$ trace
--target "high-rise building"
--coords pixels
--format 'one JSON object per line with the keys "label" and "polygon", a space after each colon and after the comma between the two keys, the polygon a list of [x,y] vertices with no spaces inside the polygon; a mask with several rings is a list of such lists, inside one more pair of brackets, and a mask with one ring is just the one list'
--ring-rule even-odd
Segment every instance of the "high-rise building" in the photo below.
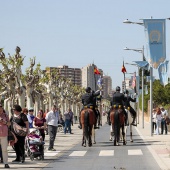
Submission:
{"label": "high-rise building", "polygon": [[74,85],[82,86],[82,78],[81,69],[79,68],[69,68],[68,66],[64,65],[62,66],[55,67],[51,67],[47,68],[51,71],[51,70],[55,70],[56,69],[61,77],[64,77],[70,79]]}
{"label": "high-rise building", "polygon": [[103,98],[107,98],[112,96],[112,80],[110,76],[103,76]]}
{"label": "high-rise building", "polygon": [[97,82],[100,76],[102,76],[103,72],[100,68],[99,70],[101,74],[100,75],[96,74],[94,74],[94,68],[97,66],[93,64],[90,64],[86,66],[81,69],[82,71],[82,87],[86,88],[87,87],[91,87],[92,90],[96,91],[98,89]]}

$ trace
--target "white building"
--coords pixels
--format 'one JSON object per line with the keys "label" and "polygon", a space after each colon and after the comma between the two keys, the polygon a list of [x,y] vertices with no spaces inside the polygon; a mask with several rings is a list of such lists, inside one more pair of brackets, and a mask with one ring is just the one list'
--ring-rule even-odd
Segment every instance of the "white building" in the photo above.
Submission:
{"label": "white building", "polygon": [[[93,64],[90,64],[86,66],[81,69],[82,71],[82,87],[86,88],[87,87],[91,87],[92,90],[96,91],[98,89],[97,82],[100,76],[101,75],[98,75],[94,74],[94,68],[97,66]],[[102,77],[102,73],[103,74],[101,69],[99,70],[101,74]]]}

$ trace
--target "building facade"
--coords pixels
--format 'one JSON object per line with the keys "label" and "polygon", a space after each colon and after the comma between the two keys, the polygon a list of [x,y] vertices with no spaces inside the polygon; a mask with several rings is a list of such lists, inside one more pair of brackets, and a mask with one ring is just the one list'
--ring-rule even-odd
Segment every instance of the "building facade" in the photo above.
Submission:
{"label": "building facade", "polygon": [[53,67],[49,67],[48,70],[53,70],[57,69],[56,70],[61,77],[64,77],[70,79],[74,85],[82,86],[82,76],[81,69],[79,68],[69,68],[68,66],[64,65],[63,66]]}
{"label": "building facade", "polygon": [[112,80],[110,76],[103,76],[103,98],[113,97],[112,96]]}

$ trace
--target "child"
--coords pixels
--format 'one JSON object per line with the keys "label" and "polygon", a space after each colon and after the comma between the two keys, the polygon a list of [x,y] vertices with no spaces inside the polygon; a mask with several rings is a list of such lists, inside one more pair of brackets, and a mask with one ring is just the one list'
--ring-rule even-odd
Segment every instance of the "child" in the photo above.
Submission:
{"label": "child", "polygon": [[[28,136],[30,147],[31,151],[34,152],[38,152],[38,148],[37,150],[36,144],[40,143],[39,144],[41,143],[43,146],[44,143],[41,136],[37,135],[36,132],[37,130],[35,128],[31,128],[30,130],[30,134]],[[39,148],[41,152],[41,150],[42,148],[40,144]]]}

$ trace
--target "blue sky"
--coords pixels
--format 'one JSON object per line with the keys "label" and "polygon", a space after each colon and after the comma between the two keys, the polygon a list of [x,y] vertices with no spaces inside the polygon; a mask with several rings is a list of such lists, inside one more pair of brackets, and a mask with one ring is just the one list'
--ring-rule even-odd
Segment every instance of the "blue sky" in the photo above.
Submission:
{"label": "blue sky", "polygon": [[[9,0],[1,0],[1,7],[0,14],[1,18],[0,25],[0,47],[3,47],[6,55],[9,53],[14,55],[16,46],[21,47],[21,54],[26,57],[22,68],[23,72],[29,65],[29,59],[36,55],[36,63],[40,63],[42,69],[48,66],[54,67],[61,65],[67,65],[71,67],[81,68],[94,62],[97,66],[99,68],[103,70],[105,74],[111,76],[114,88],[118,85],[120,86],[123,79],[123,75],[121,69],[123,60],[130,63],[134,61],[142,59],[142,55],[136,52],[122,50],[126,47],[131,48],[140,48],[145,47],[145,38],[144,29],[142,26],[134,24],[125,24],[122,22],[126,19],[136,22],[143,18],[150,18],[151,16],[155,19],[160,18],[166,18],[170,17],[169,9],[170,5],[170,0],[145,0],[141,1],[133,0],[17,0],[13,1]],[[170,51],[169,45],[170,43],[170,21],[166,20],[166,25],[166,46],[167,58],[169,61]],[[127,72],[131,73],[137,70],[137,67],[126,65]],[[153,74],[157,76],[156,69]]]}

